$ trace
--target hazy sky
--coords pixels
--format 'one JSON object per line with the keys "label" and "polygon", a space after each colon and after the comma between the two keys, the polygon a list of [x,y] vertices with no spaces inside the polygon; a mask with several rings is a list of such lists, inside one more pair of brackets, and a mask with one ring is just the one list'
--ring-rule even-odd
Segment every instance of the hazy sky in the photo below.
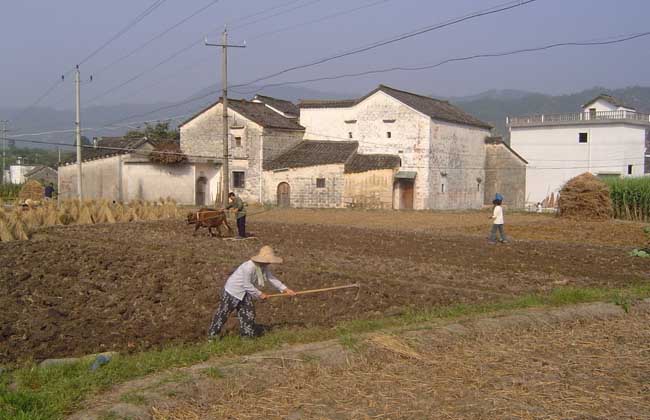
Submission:
{"label": "hazy sky", "polygon": [[[216,42],[225,22],[231,22],[231,42],[247,41],[248,48],[231,50],[229,61],[231,83],[247,81],[286,68],[496,5],[506,0],[389,0],[382,2],[375,0],[222,0],[127,59],[103,71],[104,67],[213,0],[167,0],[151,14],[81,66],[83,79],[94,73],[94,81],[83,86],[83,99],[87,101],[148,69],[184,46],[208,36]],[[486,52],[496,52],[557,42],[590,40],[649,30],[650,0],[539,0],[513,10],[468,21],[391,45],[308,69],[295,71],[269,81],[294,80],[401,65],[431,64],[448,58]],[[545,52],[451,64],[433,70],[403,73],[391,73],[304,85],[317,90],[355,94],[366,92],[381,83],[426,94],[453,96],[473,94],[490,89],[519,89],[551,93],[570,93],[597,85],[611,88],[650,84],[649,37],[614,46],[564,48]],[[114,35],[151,4],[154,0],[30,0],[18,1],[2,0],[2,20],[0,26],[0,107],[26,106],[34,101],[65,72]],[[179,101],[220,79],[219,50],[199,44],[120,89],[95,101],[93,105]],[[67,108],[73,105],[73,77],[68,77],[40,104]],[[316,23],[289,28],[336,13],[373,3],[379,4]],[[243,20],[237,18],[276,7],[272,11]]]}

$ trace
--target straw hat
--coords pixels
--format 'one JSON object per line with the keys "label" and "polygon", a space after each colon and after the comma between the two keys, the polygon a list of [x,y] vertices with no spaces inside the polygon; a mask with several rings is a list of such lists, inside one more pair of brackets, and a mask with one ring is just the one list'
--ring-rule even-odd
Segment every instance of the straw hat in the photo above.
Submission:
{"label": "straw hat", "polygon": [[251,257],[251,260],[255,262],[260,263],[278,264],[283,262],[282,258],[275,255],[273,248],[269,246],[263,246],[260,250],[257,255]]}

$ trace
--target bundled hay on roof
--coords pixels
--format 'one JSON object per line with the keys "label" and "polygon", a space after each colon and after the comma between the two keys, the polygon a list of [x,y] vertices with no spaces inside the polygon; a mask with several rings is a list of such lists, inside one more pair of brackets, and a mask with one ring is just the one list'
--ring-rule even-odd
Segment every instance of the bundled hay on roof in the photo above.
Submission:
{"label": "bundled hay on roof", "polygon": [[174,141],[167,141],[163,142],[159,142],[149,154],[149,159],[152,163],[167,164],[183,163],[188,160],[187,156],[180,150],[179,143]]}
{"label": "bundled hay on roof", "polygon": [[18,200],[22,203],[28,200],[35,201],[39,201],[43,199],[44,195],[44,188],[38,181],[34,180],[28,180],[23,186],[20,191],[18,195]]}
{"label": "bundled hay on roof", "polygon": [[589,173],[583,173],[567,182],[560,192],[558,201],[559,215],[563,217],[586,219],[587,220],[604,220],[609,219],[612,215],[612,203],[608,186],[601,180]]}

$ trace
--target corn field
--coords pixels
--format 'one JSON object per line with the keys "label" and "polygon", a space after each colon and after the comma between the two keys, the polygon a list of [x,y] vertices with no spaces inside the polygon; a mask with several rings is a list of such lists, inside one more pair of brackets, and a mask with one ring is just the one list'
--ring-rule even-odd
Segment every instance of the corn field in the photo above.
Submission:
{"label": "corn field", "polygon": [[622,178],[605,180],[609,187],[613,210],[615,218],[637,221],[650,221],[650,177],[636,177],[634,178]]}
{"label": "corn field", "polygon": [[140,221],[170,219],[177,219],[182,216],[181,210],[173,200],[162,200],[158,202],[151,202],[135,201],[127,204],[113,203],[104,200],[98,201],[83,201],[73,200],[57,203],[53,201],[47,202],[37,206],[6,206],[0,199],[0,241],[5,242],[17,240],[28,240],[34,232],[45,227],[61,225],[84,225],[104,223],[123,223]]}

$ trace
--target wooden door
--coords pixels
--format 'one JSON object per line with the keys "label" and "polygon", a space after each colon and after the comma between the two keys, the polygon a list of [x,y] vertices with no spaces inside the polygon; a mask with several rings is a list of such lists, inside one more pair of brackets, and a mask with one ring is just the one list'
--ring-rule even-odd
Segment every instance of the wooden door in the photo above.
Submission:
{"label": "wooden door", "polygon": [[399,181],[400,201],[400,209],[413,209],[414,193],[414,182],[411,180],[403,180],[405,179]]}
{"label": "wooden door", "polygon": [[278,185],[277,190],[277,203],[278,207],[290,207],[290,186],[287,182],[283,182]]}
{"label": "wooden door", "polygon": [[205,177],[201,177],[196,180],[195,199],[195,205],[200,206],[205,206],[207,185],[207,180]]}

